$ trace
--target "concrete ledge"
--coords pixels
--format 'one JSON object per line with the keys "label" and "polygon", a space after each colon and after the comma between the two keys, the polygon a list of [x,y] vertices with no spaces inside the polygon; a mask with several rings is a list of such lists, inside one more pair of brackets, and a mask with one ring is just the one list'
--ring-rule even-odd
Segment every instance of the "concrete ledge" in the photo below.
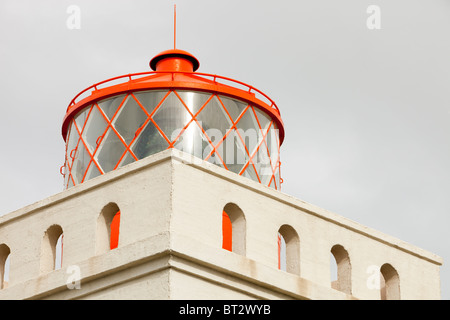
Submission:
{"label": "concrete ledge", "polygon": [[188,274],[216,283],[221,286],[227,286],[237,291],[243,291],[257,299],[322,299],[326,296],[334,300],[341,300],[356,299],[355,297],[348,295],[336,290],[318,285],[301,277],[270,267],[234,253],[223,249],[219,249],[204,245],[194,240],[183,236],[172,235],[172,252],[173,258],[171,261],[172,268],[178,269]]}
{"label": "concrete ledge", "polygon": [[[71,279],[72,274],[68,273],[70,266],[63,266],[63,268],[48,273],[39,277],[4,289],[0,291],[0,299],[40,299],[54,296],[55,299],[74,299],[108,287],[124,281],[128,281],[134,278],[141,276],[150,270],[154,272],[160,269],[167,268],[167,257],[163,260],[163,255],[168,256],[169,248],[169,238],[167,234],[161,234],[105,253],[80,262],[75,265],[79,269],[81,290],[69,290],[67,284]],[[93,286],[88,283],[111,275],[120,273],[120,271],[141,265],[151,261],[157,261],[157,263],[153,263],[152,267],[144,271],[136,269],[131,273],[127,273],[126,278],[120,277],[116,278],[112,282],[107,280]]]}
{"label": "concrete ledge", "polygon": [[[213,248],[186,237],[166,234],[161,234],[111,251],[105,254],[83,261],[76,265],[80,271],[80,289],[69,289],[67,285],[72,274],[67,273],[68,266],[36,278],[0,291],[0,299],[27,299],[31,300],[40,299],[89,299],[98,294],[127,283],[143,281],[148,274],[162,273],[169,270],[174,270],[197,279],[202,279],[216,285],[214,294],[196,291],[184,296],[179,293],[171,292],[171,288],[179,286],[174,279],[169,276],[164,279],[163,284],[166,288],[160,286],[158,290],[166,293],[168,299],[224,299],[221,290],[228,289],[239,293],[249,299],[309,299],[319,299],[324,296],[334,299],[353,299],[355,298],[330,288],[322,287],[302,278],[269,267],[257,262],[222,249]],[[120,299],[137,299],[131,292],[123,294]],[[106,295],[107,300],[113,296]]]}

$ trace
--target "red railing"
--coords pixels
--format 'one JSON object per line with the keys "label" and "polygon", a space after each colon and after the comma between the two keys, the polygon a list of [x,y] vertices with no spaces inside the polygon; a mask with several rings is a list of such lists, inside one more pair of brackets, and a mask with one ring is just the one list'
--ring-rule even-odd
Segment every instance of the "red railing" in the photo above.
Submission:
{"label": "red railing", "polygon": [[99,86],[108,83],[112,82],[116,80],[127,79],[127,81],[120,82],[116,84],[126,83],[128,81],[136,80],[140,78],[133,79],[134,77],[145,76],[160,74],[171,74],[173,81],[175,74],[184,74],[197,76],[210,77],[215,84],[220,84],[225,85],[225,83],[218,82],[217,79],[228,81],[234,84],[238,84],[244,87],[246,92],[251,93],[258,94],[264,98],[264,99],[257,98],[270,106],[270,108],[275,109],[279,116],[280,112],[275,102],[264,93],[250,85],[243,82],[222,76],[203,73],[192,72],[174,71],[166,72],[168,71],[154,71],[150,72],[146,72],[124,75],[108,79],[95,84],[85,89],[76,95],[69,104],[68,109],[74,105],[78,103],[77,99],[87,92],[93,90],[99,90]]}

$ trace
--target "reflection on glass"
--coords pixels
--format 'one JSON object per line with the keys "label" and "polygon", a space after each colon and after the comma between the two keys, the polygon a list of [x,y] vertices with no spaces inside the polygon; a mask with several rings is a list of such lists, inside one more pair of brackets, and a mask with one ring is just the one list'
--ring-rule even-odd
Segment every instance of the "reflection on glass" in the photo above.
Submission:
{"label": "reflection on glass", "polygon": [[82,144],[81,140],[76,151],[72,168],[71,169],[72,176],[76,184],[82,183],[85,170],[91,159],[85,148],[83,142]]}
{"label": "reflection on glass", "polygon": [[279,160],[279,154],[277,142],[276,135],[278,135],[278,131],[272,126],[271,126],[268,133],[267,134],[266,140],[268,148],[270,153],[270,157],[272,161],[272,166],[274,170]]}
{"label": "reflection on glass", "polygon": [[122,167],[126,165],[134,162],[135,160],[133,156],[128,152],[127,152],[125,156],[123,158],[119,166],[120,167]]}
{"label": "reflection on glass", "polygon": [[[69,133],[69,138],[67,144],[66,152],[67,168],[72,167],[73,165],[76,150],[75,150],[78,144],[79,140],[79,136],[77,130],[76,130],[74,122],[72,120],[72,122]],[[69,171],[66,171],[67,176]]]}
{"label": "reflection on glass", "polygon": [[85,181],[89,180],[90,179],[94,178],[101,175],[101,173],[98,169],[94,162],[91,161],[91,162],[88,169],[86,174]]}
{"label": "reflection on glass", "polygon": [[220,103],[217,97],[213,97],[197,116],[196,118],[201,124],[203,128],[206,132],[209,137],[210,135],[207,130],[215,131],[219,131],[220,135],[223,137],[226,133],[232,126],[231,120],[226,113]]}
{"label": "reflection on glass", "polygon": [[125,150],[125,146],[112,129],[110,128],[107,133],[105,137],[100,144],[99,149],[96,155],[98,162],[102,169],[105,173],[113,170],[114,169]]}
{"label": "reflection on glass", "polygon": [[98,105],[102,110],[109,120],[111,120],[115,114],[119,106],[120,106],[124,99],[126,95],[119,95],[119,96],[112,98],[101,101],[103,102],[98,103]]}
{"label": "reflection on glass", "polygon": [[257,117],[262,130],[263,134],[265,134],[268,126],[270,123],[270,118],[257,108],[253,108]]}
{"label": "reflection on glass", "polygon": [[[177,92],[180,97],[183,101],[186,106],[192,114],[193,115],[195,116],[204,105],[211,96],[212,95],[208,93],[204,93],[189,91],[185,91],[177,90]],[[188,121],[191,119],[190,116]]]}
{"label": "reflection on glass", "polygon": [[258,177],[252,164],[250,163],[242,175],[250,179],[255,181],[259,181],[258,178]]}
{"label": "reflection on glass", "polygon": [[[212,151],[212,148],[207,140],[204,136],[200,128],[196,122],[191,122],[189,126],[186,128],[178,139],[174,146],[177,149],[202,159],[204,159],[204,153]],[[208,151],[208,147],[210,148]]]}
{"label": "reflection on glass", "polygon": [[124,103],[122,107],[117,114],[113,122],[114,126],[122,137],[128,146],[135,136],[136,131],[142,126],[147,118],[145,113],[135,100],[132,95],[129,95]]}
{"label": "reflection on glass", "polygon": [[245,103],[237,100],[222,96],[219,96],[219,99],[223,104],[227,112],[230,116],[233,122],[235,123],[238,119],[242,112],[244,111],[248,104]]}
{"label": "reflection on glass", "polygon": [[171,93],[165,100],[157,111],[153,117],[154,121],[155,121],[166,136],[166,137],[170,138],[175,130],[181,129],[188,123],[191,118],[188,112],[182,103],[174,93]]}
{"label": "reflection on glass", "polygon": [[246,146],[250,156],[254,154],[261,138],[261,133],[253,113],[252,108],[248,108],[247,110],[236,125],[240,135]]}
{"label": "reflection on glass", "polygon": [[168,148],[168,144],[161,134],[150,120],[142,131],[137,139],[131,148],[131,149],[138,159],[142,159],[148,156],[164,150]]}
{"label": "reflection on glass", "polygon": [[82,132],[86,118],[88,114],[92,107],[93,106],[90,106],[86,108],[78,114],[75,118],[76,125],[77,125],[80,132]]}
{"label": "reflection on glass", "polygon": [[220,167],[225,168],[225,167],[222,160],[216,152],[213,152],[211,156],[206,160],[208,162],[216,165]]}
{"label": "reflection on glass", "polygon": [[275,171],[275,179],[276,187],[279,191],[280,187],[280,180],[279,171],[279,167],[278,165]]}
{"label": "reflection on glass", "polygon": [[161,91],[154,90],[156,91],[145,91],[141,92],[133,93],[134,97],[139,101],[146,111],[148,115],[152,115],[152,114],[155,109],[161,102],[161,101],[167,93],[169,91],[165,90]]}
{"label": "reflection on glass", "polygon": [[82,136],[92,154],[97,147],[97,140],[104,134],[107,124],[106,120],[104,118],[101,114],[97,106],[95,104],[91,111],[84,130]]}
{"label": "reflection on glass", "polygon": [[236,173],[240,173],[240,172],[249,159],[241,140],[239,136],[235,130],[232,130],[227,136],[225,140],[218,146],[217,151],[221,156],[229,170]]}

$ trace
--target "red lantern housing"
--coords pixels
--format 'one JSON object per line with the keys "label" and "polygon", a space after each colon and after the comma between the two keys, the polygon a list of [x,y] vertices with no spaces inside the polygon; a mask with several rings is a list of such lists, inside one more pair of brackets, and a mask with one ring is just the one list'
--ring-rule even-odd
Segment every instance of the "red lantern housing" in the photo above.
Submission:
{"label": "red lantern housing", "polygon": [[62,134],[66,144],[66,152],[64,170],[64,187],[68,188],[156,153],[171,148],[176,148],[238,174],[275,189],[280,189],[280,147],[284,138],[284,128],[277,105],[266,95],[254,87],[226,77],[196,72],[201,64],[193,55],[183,50],[174,49],[161,52],[150,61],[151,72],[124,75],[100,82],[80,92],[69,104],[62,126]]}

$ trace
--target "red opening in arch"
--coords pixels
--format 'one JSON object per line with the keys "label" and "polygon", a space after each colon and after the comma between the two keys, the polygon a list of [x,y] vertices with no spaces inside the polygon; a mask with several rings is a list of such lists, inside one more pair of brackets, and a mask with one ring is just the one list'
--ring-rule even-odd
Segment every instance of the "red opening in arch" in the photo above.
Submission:
{"label": "red opening in arch", "polygon": [[111,223],[110,228],[111,233],[110,238],[110,248],[111,250],[117,248],[118,246],[119,237],[120,219],[120,211],[118,211],[114,217]]}
{"label": "red opening in arch", "polygon": [[223,211],[222,218],[222,236],[223,234],[222,248],[228,250],[228,251],[232,251],[232,224],[230,219],[228,215],[225,211]]}

